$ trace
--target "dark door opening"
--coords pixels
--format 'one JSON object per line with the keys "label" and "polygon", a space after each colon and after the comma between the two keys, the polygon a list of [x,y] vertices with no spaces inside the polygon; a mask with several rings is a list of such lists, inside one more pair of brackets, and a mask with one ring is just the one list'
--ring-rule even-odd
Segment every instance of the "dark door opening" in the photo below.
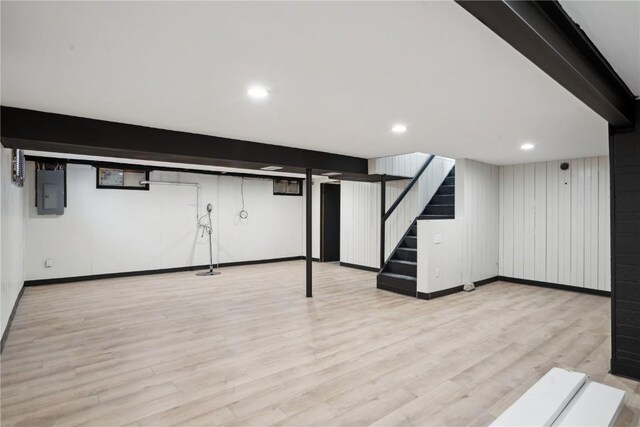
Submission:
{"label": "dark door opening", "polygon": [[340,187],[339,183],[321,183],[321,227],[320,262],[340,261]]}

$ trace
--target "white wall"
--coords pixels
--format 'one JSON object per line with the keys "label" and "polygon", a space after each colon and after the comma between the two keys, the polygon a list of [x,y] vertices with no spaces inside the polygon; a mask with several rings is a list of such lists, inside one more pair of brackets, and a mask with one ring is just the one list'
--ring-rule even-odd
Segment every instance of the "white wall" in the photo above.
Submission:
{"label": "white wall", "polygon": [[[87,165],[68,164],[67,187],[68,206],[62,216],[37,216],[34,204],[34,163],[28,162],[25,206],[26,210],[26,279],[30,280],[199,265],[208,264],[208,242],[206,234],[202,238],[196,224],[196,217],[205,213],[204,208],[209,201],[214,205],[214,262],[220,263],[297,256],[301,255],[302,241],[303,197],[273,196],[271,180],[244,179],[245,208],[249,213],[248,220],[241,220],[238,215],[242,205],[240,189],[242,180],[236,177],[186,173],[152,172],[151,180],[197,182],[201,184],[199,213],[196,212],[196,187],[178,186],[151,186],[149,191],[95,189],[95,168]],[[48,257],[54,260],[53,268],[45,268],[44,263]],[[219,242],[219,258],[215,243]]]}
{"label": "white wall", "polygon": [[[380,192],[380,184],[343,181],[341,191],[341,262],[379,268]],[[435,157],[425,172],[386,222],[385,243],[386,258],[388,257],[417,215],[421,213],[455,163],[453,159]],[[374,159],[369,161],[369,170],[378,173],[395,174],[410,173],[414,174],[423,165],[427,155],[420,153],[410,155],[394,156],[390,158]],[[390,207],[410,181],[405,179],[386,183],[386,209]]]}
{"label": "white wall", "polygon": [[463,220],[418,220],[418,242],[417,291],[423,293],[430,293],[452,288],[462,284],[462,265],[463,257],[459,255],[463,252],[462,235],[464,228]]}
{"label": "white wall", "polygon": [[[321,184],[330,181],[329,177],[320,176],[312,177],[312,258],[316,259],[320,258],[320,236],[321,227],[320,223],[321,215]],[[301,251],[302,255],[306,256],[306,185],[303,180],[303,193],[301,226],[302,228],[302,247]]]}
{"label": "white wall", "polygon": [[[425,207],[439,188],[443,181],[455,164],[455,160],[442,157],[436,156],[414,186],[386,222],[385,235],[385,259],[388,258],[417,215],[421,214]],[[387,183],[386,202],[388,210],[410,181],[404,180],[400,181],[392,181]],[[419,166],[423,166],[421,162]]]}
{"label": "white wall", "polygon": [[499,259],[499,225],[500,209],[499,198],[500,192],[499,167],[481,162],[466,159],[456,160],[456,219],[463,220],[462,242],[463,248],[462,278],[463,283],[474,282],[497,276]]}
{"label": "white wall", "polygon": [[[458,286],[468,282],[474,282],[498,276],[499,249],[499,167],[466,159],[458,159],[456,163],[456,216],[455,220],[418,220],[418,271],[417,286],[419,292],[429,293]],[[435,244],[435,236],[439,236],[441,243]],[[436,278],[436,269],[440,271]]]}
{"label": "white wall", "polygon": [[4,334],[11,313],[24,282],[24,248],[25,234],[23,205],[24,207],[25,189],[30,182],[26,182],[23,188],[18,187],[11,182],[11,150],[2,147],[0,155],[0,183],[1,187],[0,216],[0,260],[0,273],[1,279],[0,294],[1,302],[0,306],[1,330],[0,334]]}
{"label": "white wall", "polygon": [[380,185],[376,183],[342,181],[341,185],[340,252],[340,262],[379,268],[380,198]]}
{"label": "white wall", "polygon": [[570,168],[564,172],[559,168],[562,161],[558,161],[506,166],[500,167],[501,194],[500,239],[500,275],[518,278],[610,291],[610,236],[609,165],[608,156],[569,160]]}
{"label": "white wall", "polygon": [[384,174],[404,177],[413,178],[429,155],[424,153],[417,152],[413,153],[369,159],[368,162],[368,174]]}

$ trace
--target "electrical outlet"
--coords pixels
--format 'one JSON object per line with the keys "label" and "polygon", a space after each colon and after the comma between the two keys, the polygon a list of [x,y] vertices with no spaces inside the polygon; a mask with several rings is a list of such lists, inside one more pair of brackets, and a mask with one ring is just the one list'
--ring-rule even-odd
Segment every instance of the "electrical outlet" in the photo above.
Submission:
{"label": "electrical outlet", "polygon": [[50,268],[53,267],[53,260],[51,259],[46,259],[45,262],[45,266],[46,268]]}
{"label": "electrical outlet", "polygon": [[441,269],[437,268],[435,270],[435,278],[439,278],[440,276],[440,270]]}
{"label": "electrical outlet", "polygon": [[442,243],[442,235],[440,234],[436,234],[433,239],[434,243],[434,244],[438,244]]}

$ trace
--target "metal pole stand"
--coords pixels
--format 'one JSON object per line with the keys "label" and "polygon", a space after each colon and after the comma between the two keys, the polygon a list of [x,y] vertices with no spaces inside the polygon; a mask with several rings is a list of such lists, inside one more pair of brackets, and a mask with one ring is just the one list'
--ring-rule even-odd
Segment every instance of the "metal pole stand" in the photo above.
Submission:
{"label": "metal pole stand", "polygon": [[212,204],[207,204],[208,225],[201,225],[199,222],[199,226],[203,227],[206,232],[208,233],[209,241],[210,262],[208,271],[197,272],[196,275],[199,276],[212,276],[222,274],[218,271],[214,271],[213,267],[212,246],[212,222],[211,218]]}

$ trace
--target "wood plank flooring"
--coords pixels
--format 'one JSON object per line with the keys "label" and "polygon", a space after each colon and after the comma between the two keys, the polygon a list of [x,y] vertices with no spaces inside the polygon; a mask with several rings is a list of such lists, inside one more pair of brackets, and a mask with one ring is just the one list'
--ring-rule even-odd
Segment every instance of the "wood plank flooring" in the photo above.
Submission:
{"label": "wood plank flooring", "polygon": [[553,365],[586,372],[597,380],[627,390],[627,400],[619,425],[638,425],[640,410],[639,383],[609,375],[610,339],[609,299],[602,297],[499,282],[481,287],[476,291],[425,301],[376,290],[374,273],[314,262],[314,299],[304,298],[304,261],[225,268],[221,276],[199,277],[189,272],[26,288],[1,359],[1,421],[3,426],[61,426],[270,425],[380,425],[487,425]]}

